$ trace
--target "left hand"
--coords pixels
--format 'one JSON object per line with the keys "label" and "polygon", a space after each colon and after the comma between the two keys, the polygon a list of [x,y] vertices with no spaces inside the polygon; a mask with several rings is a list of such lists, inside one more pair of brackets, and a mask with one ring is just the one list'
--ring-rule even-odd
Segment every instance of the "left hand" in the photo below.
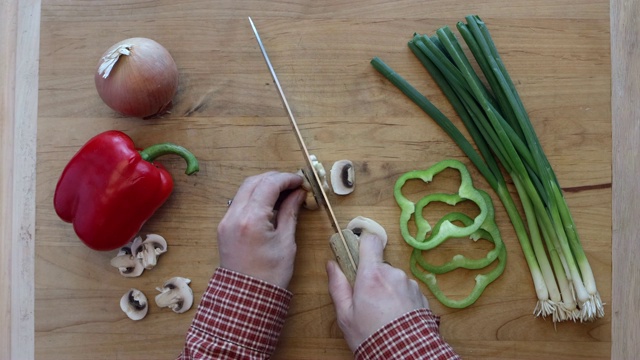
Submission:
{"label": "left hand", "polygon": [[[229,208],[218,227],[218,243],[221,267],[260,279],[285,289],[291,280],[296,250],[295,233],[299,209],[306,196],[306,192],[300,187],[303,180],[301,176],[293,173],[269,172],[247,178],[240,187]],[[275,204],[282,200],[277,210]]]}

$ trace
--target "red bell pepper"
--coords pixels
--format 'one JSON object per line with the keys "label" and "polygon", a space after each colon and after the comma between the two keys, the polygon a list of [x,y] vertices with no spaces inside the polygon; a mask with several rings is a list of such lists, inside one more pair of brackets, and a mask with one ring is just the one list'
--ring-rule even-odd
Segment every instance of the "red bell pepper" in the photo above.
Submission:
{"label": "red bell pepper", "polygon": [[194,155],[183,147],[169,143],[157,144],[140,151],[136,149],[132,139],[120,131],[106,131],[92,138],[77,152],[64,169],[56,187],[54,198],[54,209],[62,220],[72,223],[77,236],[89,247],[96,250],[112,250],[123,246],[136,236],[143,225],[168,198],[173,190],[173,180],[170,174],[162,165],[153,162],[156,157],[167,154],[176,154],[184,158],[187,163],[186,174],[191,175],[199,170],[198,162]]}

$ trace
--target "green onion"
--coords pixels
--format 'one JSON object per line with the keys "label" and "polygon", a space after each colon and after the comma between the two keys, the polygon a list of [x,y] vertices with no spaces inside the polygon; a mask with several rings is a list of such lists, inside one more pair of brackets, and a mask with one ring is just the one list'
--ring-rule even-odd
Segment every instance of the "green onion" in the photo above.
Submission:
{"label": "green onion", "polygon": [[[430,116],[456,143],[472,162],[500,198],[513,225],[530,270],[538,300],[533,312],[537,316],[552,316],[554,321],[574,320],[589,321],[604,316],[603,304],[598,293],[592,271],[577,233],[576,227],[555,174],[542,148],[520,97],[501,59],[485,24],[478,16],[467,16],[467,23],[459,22],[457,28],[481,70],[489,88],[483,84],[453,32],[446,26],[437,30],[434,36],[415,34],[408,45],[441,89],[454,108],[475,144],[471,143],[441,111],[403,78],[377,57],[370,62],[376,69]],[[524,214],[524,221],[507,187],[501,168],[505,170],[514,183]]]}

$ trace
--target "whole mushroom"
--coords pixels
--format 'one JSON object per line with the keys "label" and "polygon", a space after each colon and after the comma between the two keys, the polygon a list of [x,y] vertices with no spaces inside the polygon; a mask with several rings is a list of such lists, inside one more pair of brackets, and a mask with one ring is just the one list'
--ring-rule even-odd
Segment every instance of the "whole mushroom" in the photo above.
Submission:
{"label": "whole mushroom", "polygon": [[360,237],[364,233],[368,233],[373,234],[381,238],[385,247],[387,243],[388,239],[387,234],[384,228],[379,224],[373,220],[362,216],[358,216],[350,221],[348,225],[347,224],[347,229],[351,230],[356,236]]}

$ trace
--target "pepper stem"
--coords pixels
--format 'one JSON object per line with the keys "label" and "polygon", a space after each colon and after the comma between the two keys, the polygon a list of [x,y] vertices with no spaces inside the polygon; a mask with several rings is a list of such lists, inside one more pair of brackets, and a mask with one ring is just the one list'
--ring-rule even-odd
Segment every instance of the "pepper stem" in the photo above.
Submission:
{"label": "pepper stem", "polygon": [[191,175],[199,170],[199,164],[194,154],[185,148],[181,146],[171,143],[161,143],[150,146],[139,152],[142,158],[146,161],[150,162],[154,161],[157,157],[169,154],[173,154],[181,156],[187,162],[187,167],[185,172],[187,175]]}

